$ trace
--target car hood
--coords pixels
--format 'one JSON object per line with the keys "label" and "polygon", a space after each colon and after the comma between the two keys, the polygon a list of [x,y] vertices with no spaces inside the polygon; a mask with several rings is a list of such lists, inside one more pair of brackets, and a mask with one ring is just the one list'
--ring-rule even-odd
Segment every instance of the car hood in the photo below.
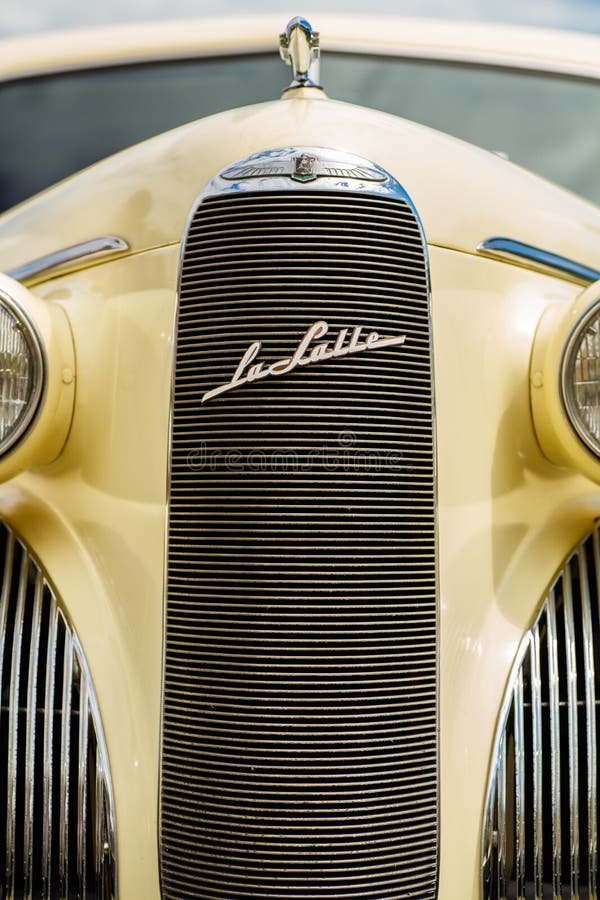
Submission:
{"label": "car hood", "polygon": [[600,269],[600,209],[489,152],[421,126],[384,113],[326,99],[315,89],[291,92],[281,100],[228,111],[182,127],[123,151],[54,187],[0,217],[0,270],[8,271],[57,250],[104,234],[124,238],[133,253],[180,242],[190,210],[199,192],[219,170],[254,152],[297,145],[342,150],[369,159],[391,173],[410,195],[421,217],[428,244],[473,253],[483,240],[497,236],[508,237],[572,259],[591,268]]}

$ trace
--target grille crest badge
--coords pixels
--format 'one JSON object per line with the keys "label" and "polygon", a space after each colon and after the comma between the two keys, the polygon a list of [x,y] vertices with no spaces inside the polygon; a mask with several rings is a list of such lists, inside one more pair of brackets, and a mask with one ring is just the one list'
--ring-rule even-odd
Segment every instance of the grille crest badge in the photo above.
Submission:
{"label": "grille crest badge", "polygon": [[354,163],[350,158],[338,159],[333,151],[325,151],[326,155],[322,156],[309,153],[298,148],[294,151],[280,151],[275,154],[268,152],[254,156],[227,168],[221,173],[221,177],[227,182],[236,182],[260,178],[287,178],[297,182],[304,183],[326,178],[347,179],[368,183],[381,183],[386,181],[388,177],[382,170],[367,162]]}
{"label": "grille crest badge", "polygon": [[389,337],[382,337],[375,331],[369,331],[361,342],[360,338],[363,326],[352,327],[349,342],[345,342],[351,328],[342,328],[335,339],[318,343],[313,343],[327,334],[329,326],[325,320],[317,320],[305,332],[292,356],[279,360],[267,365],[262,362],[251,365],[260,351],[263,342],[259,341],[252,342],[243,355],[231,381],[223,384],[205,393],[202,398],[202,403],[216,396],[255,381],[271,376],[279,376],[287,374],[299,366],[305,366],[366,351],[405,344],[406,334]]}
{"label": "grille crest badge", "polygon": [[293,180],[304,182],[314,180],[318,177],[317,172],[317,158],[307,154],[303,154],[293,158],[294,168],[291,176]]}

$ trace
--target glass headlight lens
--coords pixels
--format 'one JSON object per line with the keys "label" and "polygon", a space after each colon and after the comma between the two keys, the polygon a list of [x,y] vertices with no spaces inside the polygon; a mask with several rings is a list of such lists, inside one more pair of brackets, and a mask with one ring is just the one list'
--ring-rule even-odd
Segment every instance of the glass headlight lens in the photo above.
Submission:
{"label": "glass headlight lens", "polygon": [[31,422],[38,408],[42,390],[43,374],[43,358],[40,341],[34,328],[17,305],[4,295],[0,294],[0,454],[4,453],[15,444],[24,433]]}
{"label": "glass headlight lens", "polygon": [[576,326],[567,343],[563,358],[563,374],[562,379],[563,399],[566,411],[573,427],[587,447],[600,457],[600,305],[596,304],[582,319]]}

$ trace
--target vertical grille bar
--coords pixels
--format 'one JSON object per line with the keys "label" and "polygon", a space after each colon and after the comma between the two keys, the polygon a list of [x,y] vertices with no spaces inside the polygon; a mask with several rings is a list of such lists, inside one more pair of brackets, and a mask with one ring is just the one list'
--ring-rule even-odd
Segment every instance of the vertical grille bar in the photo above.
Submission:
{"label": "vertical grille bar", "polygon": [[515,835],[516,851],[515,855],[517,900],[525,900],[526,828],[525,787],[525,756],[523,676],[522,670],[519,670],[514,689],[514,740],[515,792]]}
{"label": "vertical grille bar", "polygon": [[58,626],[58,608],[55,600],[52,596],[50,600],[46,665],[44,711],[43,810],[42,831],[42,892],[43,900],[51,900],[52,880],[52,853],[53,805],[52,800],[54,761],[54,707]]}
{"label": "vertical grille bar", "polygon": [[[0,707],[0,856],[4,870],[0,885],[2,900],[116,900],[114,838],[111,789],[100,721],[91,680],[80,645],[44,573],[31,552],[4,523],[0,521],[0,572],[4,573],[0,593],[0,676],[3,702]],[[102,846],[99,852],[103,894],[97,893],[94,841],[96,810],[90,799],[98,792],[100,796],[99,815],[102,825]],[[98,784],[95,761],[97,757],[102,759]]]}
{"label": "vertical grille bar", "polygon": [[[582,585],[583,605],[584,656],[586,693],[586,724],[588,791],[588,879],[590,900],[597,900],[598,836],[598,772],[596,693],[596,682],[598,675],[596,671],[594,656],[594,632],[592,610],[592,601],[596,607],[596,614],[599,615],[600,607],[598,593],[592,598],[587,573],[587,561],[584,553],[580,551],[579,558],[580,581]],[[600,550],[598,532],[597,528],[594,532],[591,550],[596,586],[600,585]]]}
{"label": "vertical grille bar", "polygon": [[26,591],[27,591],[29,558],[24,550],[21,555],[19,580],[13,637],[12,658],[9,697],[8,728],[7,802],[6,847],[6,882],[8,898],[14,898],[16,877],[16,849],[15,844],[18,825],[17,820],[17,775],[19,723],[19,696],[22,642]]}
{"label": "vertical grille bar", "polygon": [[79,760],[78,772],[77,821],[77,860],[78,888],[79,896],[87,897],[87,862],[86,858],[87,846],[87,807],[88,765],[88,731],[89,715],[87,682],[85,678],[80,678],[79,731],[78,756]]}
{"label": "vertical grille bar", "polygon": [[[187,230],[181,273],[173,414],[161,773],[161,871],[163,900],[196,900],[360,898],[364,900],[434,899],[437,879],[437,629],[435,525],[429,302],[425,245],[415,213],[405,197],[313,188],[232,192],[202,200]],[[332,351],[372,331],[382,336],[407,335],[403,345],[332,356]],[[287,365],[309,328],[320,321],[328,325],[308,364]],[[230,381],[248,351],[257,356],[244,384],[217,396],[212,393]]]}
{"label": "vertical grille bar", "polygon": [[575,900],[579,897],[579,767],[578,734],[577,675],[577,663],[575,641],[575,632],[571,567],[567,565],[565,569],[564,582],[564,606],[566,657],[568,729],[569,766],[570,818],[570,877],[571,897]]}
{"label": "vertical grille bar", "polygon": [[71,747],[70,742],[73,664],[73,648],[71,634],[65,630],[64,642],[63,681],[61,719],[61,757],[60,780],[59,833],[59,880],[61,897],[69,897],[69,845],[70,759]]}
{"label": "vertical grille bar", "polygon": [[34,823],[35,756],[38,672],[43,581],[42,574],[38,571],[35,577],[34,601],[31,628],[31,639],[30,643],[26,723],[25,782],[24,848],[25,880],[25,899],[31,900],[33,892],[33,847]]}
{"label": "vertical grille bar", "polygon": [[[5,680],[4,670],[6,662],[9,668],[9,685],[10,683],[10,648],[7,644],[7,632],[9,608],[11,597],[11,590],[13,582],[13,574],[15,543],[14,535],[10,533],[5,543],[4,552],[4,565],[2,589],[0,597],[0,694],[3,693],[3,687]],[[0,865],[4,864],[5,878],[8,873],[6,863],[7,844],[6,837],[2,843],[2,851],[0,857]],[[0,817],[2,812],[0,808]]]}
{"label": "vertical grille bar", "polygon": [[543,781],[542,712],[540,659],[540,639],[539,630],[536,626],[533,631],[531,652],[532,738],[533,772],[533,834],[534,894],[535,900],[543,900]]}
{"label": "vertical grille bar", "polygon": [[498,870],[499,900],[506,900],[507,894],[506,861],[506,773],[506,740],[503,735],[499,755],[498,780]]}
{"label": "vertical grille bar", "polygon": [[552,845],[552,890],[554,900],[561,900],[562,895],[561,880],[562,835],[561,828],[561,788],[560,721],[559,688],[559,674],[555,592],[553,588],[549,595],[546,614],[547,628],[548,667],[550,720],[551,775]]}
{"label": "vertical grille bar", "polygon": [[[485,900],[502,900],[505,890],[509,899],[528,900],[535,896],[555,900],[597,900],[599,778],[598,773],[598,747],[600,672],[600,524],[570,553],[554,580],[530,629],[525,634],[503,703],[497,734],[482,833],[482,895]],[[497,873],[504,842],[510,847],[514,836],[516,850],[514,863],[507,857],[506,888]],[[505,789],[504,781],[514,766],[514,812],[511,817],[511,778],[507,780],[506,814],[501,816],[499,798]],[[525,711],[524,728],[519,724],[521,708]],[[527,850],[521,861],[520,846]],[[532,822],[534,835],[527,833]]]}
{"label": "vertical grille bar", "polygon": [[14,536],[12,532],[8,534],[5,545],[4,566],[2,586],[0,594],[0,689],[3,681],[6,640],[7,625],[9,605],[13,580],[13,573],[15,542]]}
{"label": "vertical grille bar", "polygon": [[103,849],[104,839],[103,828],[104,796],[102,760],[99,750],[97,750],[96,757],[95,803],[95,814],[94,827],[95,835],[94,846],[95,850],[94,855],[94,866],[96,889],[97,897],[104,898],[103,865]]}

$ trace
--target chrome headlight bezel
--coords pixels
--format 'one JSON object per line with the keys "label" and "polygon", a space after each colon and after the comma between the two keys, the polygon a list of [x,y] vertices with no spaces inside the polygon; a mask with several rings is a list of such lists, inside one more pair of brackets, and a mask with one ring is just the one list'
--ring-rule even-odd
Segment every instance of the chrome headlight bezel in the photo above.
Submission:
{"label": "chrome headlight bezel", "polygon": [[21,416],[16,425],[4,439],[0,440],[0,456],[3,456],[16,446],[25,435],[32,425],[41,407],[44,394],[47,367],[43,341],[35,323],[15,298],[5,291],[0,289],[0,307],[4,307],[15,320],[29,351],[32,369],[31,378],[32,387],[25,411]]}
{"label": "chrome headlight bezel", "polygon": [[596,440],[586,427],[578,411],[574,390],[574,372],[577,354],[585,331],[593,319],[600,318],[600,296],[589,307],[575,322],[569,332],[565,341],[560,360],[559,392],[563,410],[575,435],[587,451],[591,452],[595,458],[600,458],[600,439]]}

